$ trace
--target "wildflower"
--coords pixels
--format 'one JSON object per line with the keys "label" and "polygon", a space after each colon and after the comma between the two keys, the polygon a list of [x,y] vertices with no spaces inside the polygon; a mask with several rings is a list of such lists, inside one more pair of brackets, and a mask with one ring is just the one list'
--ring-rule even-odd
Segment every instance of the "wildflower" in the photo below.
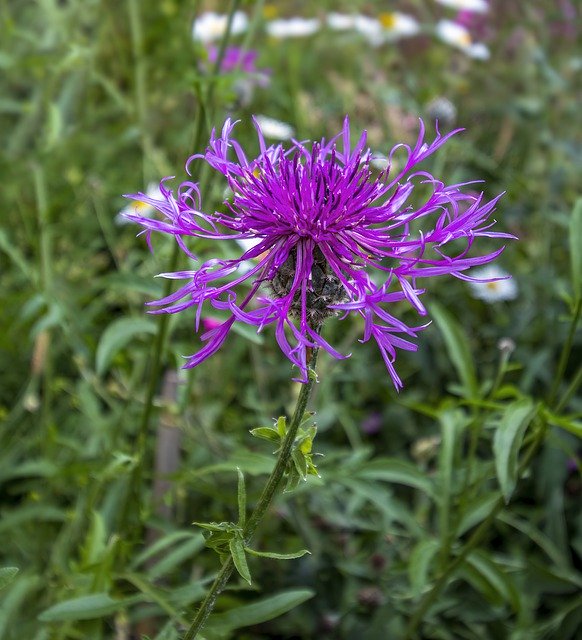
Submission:
{"label": "wildflower", "polygon": [[414,17],[400,12],[392,12],[390,13],[383,13],[379,15],[379,20],[383,28],[384,35],[386,39],[391,41],[396,39],[413,36],[419,33],[420,29],[420,25]]}
{"label": "wildflower", "polygon": [[288,140],[292,138],[295,132],[292,126],[286,123],[264,115],[258,115],[255,119],[262,132],[265,137],[278,140]]}
{"label": "wildflower", "polygon": [[276,38],[299,37],[304,37],[312,35],[318,31],[320,27],[320,22],[317,18],[307,19],[299,17],[294,17],[289,19],[276,19],[271,21],[266,24],[266,30],[269,35]]}
{"label": "wildflower", "polygon": [[[193,39],[207,43],[219,40],[225,34],[228,23],[228,15],[215,13],[210,11],[202,14],[194,21],[192,31]],[[248,17],[244,12],[236,11],[233,16],[230,34],[235,35],[240,34],[245,32],[248,26]]]}
{"label": "wildflower", "polygon": [[466,11],[476,13],[488,13],[489,7],[487,0],[436,0],[436,2],[444,6],[452,8],[461,11]]}
{"label": "wildflower", "polygon": [[437,24],[435,29],[437,37],[444,42],[462,51],[468,56],[476,59],[485,60],[490,57],[489,50],[485,44],[480,42],[474,42],[469,31],[459,23],[448,20],[440,20]]}
{"label": "wildflower", "polygon": [[[267,87],[270,81],[270,71],[266,69],[260,69],[256,67],[256,59],[258,56],[258,52],[254,50],[246,50],[239,47],[230,46],[225,49],[224,55],[220,64],[220,72],[225,73],[241,72],[241,77],[237,78],[233,85],[234,91],[238,99],[239,106],[248,106],[252,100],[255,87]],[[214,65],[218,59],[219,48],[212,44],[208,46],[208,61]]]}
{"label": "wildflower", "polygon": [[511,300],[516,298],[518,293],[518,289],[516,284],[509,273],[494,265],[475,270],[472,274],[472,279],[469,283],[474,297],[485,301],[489,303],[493,303],[498,301]]}
{"label": "wildflower", "polygon": [[355,28],[356,18],[356,14],[343,14],[335,12],[330,12],[326,17],[326,22],[328,27],[333,30],[343,31]]}
{"label": "wildflower", "polygon": [[155,206],[151,204],[151,201],[157,201],[163,197],[159,185],[155,183],[149,183],[144,196],[144,200],[135,200],[119,211],[115,218],[115,223],[118,225],[123,225],[128,224],[129,221],[127,215],[130,214],[134,214],[143,217],[149,217],[153,216],[156,210]]}
{"label": "wildflower", "polygon": [[389,168],[390,163],[390,159],[383,154],[378,152],[373,152],[370,157],[369,163],[371,167],[379,171],[383,171]]}
{"label": "wildflower", "polygon": [[[268,146],[255,119],[260,153],[250,160],[232,134],[236,124],[227,119],[220,133],[213,131],[206,152],[191,157],[186,168],[202,160],[225,178],[233,194],[222,212],[203,213],[197,183],[184,181],[174,193],[161,181],[162,199],[152,203],[164,217],[163,221],[126,213],[128,218],[142,225],[148,238],[154,230],[171,235],[191,258],[196,259],[184,242],[189,237],[228,242],[244,239],[259,240],[236,259],[211,258],[194,269],[161,275],[189,281],[169,297],[149,304],[159,308],[154,313],[176,313],[194,306],[197,329],[208,305],[231,314],[222,324],[200,336],[205,345],[184,366],[195,367],[222,347],[234,322],[249,324],[259,331],[272,324],[281,350],[301,372],[301,381],[307,381],[309,352],[319,346],[336,358],[345,358],[319,333],[325,320],[335,315],[360,317],[363,322],[363,342],[375,339],[396,389],[403,386],[394,366],[397,349],[416,350],[416,345],[411,341],[423,327],[410,327],[394,315],[394,303],[407,301],[421,316],[426,315],[418,282],[421,278],[448,274],[468,281],[467,269],[494,261],[504,248],[486,254],[469,257],[468,252],[478,237],[511,238],[508,234],[492,231],[490,218],[499,196],[486,203],[481,195],[463,193],[464,184],[447,185],[425,171],[417,170],[417,165],[443,145],[456,131],[442,136],[438,131],[433,142],[426,142],[423,122],[414,146],[397,144],[387,156],[404,155],[394,173],[390,165],[379,174],[370,170],[371,152],[366,147],[366,131],[352,146],[349,121],[346,117],[342,131],[330,140],[311,143],[293,141],[286,150],[282,144]],[[419,180],[426,196],[416,208],[410,202]],[[254,268],[240,273],[239,266],[255,258]],[[143,193],[127,196],[143,202]],[[422,221],[426,224],[423,232],[416,230]],[[455,249],[447,249],[447,244],[455,241]]]}
{"label": "wildflower", "polygon": [[354,29],[367,40],[368,44],[373,47],[377,47],[384,43],[385,40],[382,25],[379,20],[363,15],[359,14],[355,16],[354,23]]}

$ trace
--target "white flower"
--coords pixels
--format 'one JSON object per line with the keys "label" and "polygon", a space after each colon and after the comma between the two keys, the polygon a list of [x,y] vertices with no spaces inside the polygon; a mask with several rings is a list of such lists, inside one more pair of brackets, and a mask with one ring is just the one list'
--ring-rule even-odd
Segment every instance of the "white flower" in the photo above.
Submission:
{"label": "white flower", "polygon": [[[220,14],[213,12],[207,12],[202,14],[194,21],[192,30],[193,38],[202,42],[207,43],[215,41],[221,38],[225,34],[228,22],[228,15]],[[237,10],[234,14],[231,29],[231,34],[235,35],[245,32],[248,26],[248,18],[244,12]]]}
{"label": "white flower", "polygon": [[295,132],[293,126],[264,115],[258,115],[254,118],[265,137],[280,140],[287,140],[292,138]]}
{"label": "white flower", "polygon": [[473,43],[470,32],[463,26],[455,22],[443,19],[438,22],[435,29],[437,37],[447,44],[459,49],[469,56],[478,59],[484,60],[489,58],[489,51],[485,44],[481,43]]}
{"label": "white flower", "polygon": [[382,45],[383,43],[396,40],[400,38],[416,35],[420,30],[420,26],[414,17],[400,12],[393,12],[391,13],[382,13],[377,19],[364,15],[358,14],[353,17],[353,28],[365,38],[371,46],[376,47]]}
{"label": "white flower", "polygon": [[475,13],[486,13],[489,8],[487,0],[435,0],[440,4],[461,11],[469,11]]}
{"label": "white flower", "polygon": [[515,280],[511,278],[510,274],[506,272],[498,266],[492,265],[476,269],[470,272],[470,276],[482,282],[469,282],[474,297],[485,301],[489,303],[506,300],[511,300],[516,298],[518,294],[518,288]]}
{"label": "white flower", "polygon": [[417,20],[412,16],[398,12],[393,12],[389,13],[383,13],[378,17],[388,40],[393,40],[402,37],[408,37],[416,35],[420,30],[420,26]]}
{"label": "white flower", "polygon": [[[151,205],[149,203],[136,201],[133,200],[127,205],[116,215],[114,220],[115,224],[120,225],[130,224],[132,222],[123,216],[125,214],[136,214],[145,217],[150,217],[155,213],[156,209]],[[145,195],[149,198],[157,200],[164,200],[158,183],[149,183],[147,187]]]}
{"label": "white flower", "polygon": [[355,14],[344,14],[333,12],[327,14],[326,20],[327,24],[330,29],[341,31],[342,30],[347,30],[355,28],[356,16]]}
{"label": "white flower", "polygon": [[320,26],[320,22],[317,18],[307,19],[300,17],[294,17],[289,19],[279,19],[273,20],[267,23],[265,28],[268,35],[276,38],[299,37],[310,36],[319,30]]}
{"label": "white flower", "polygon": [[370,159],[370,165],[376,169],[380,171],[384,171],[389,165],[389,158],[381,153],[377,152],[373,152]]}
{"label": "white flower", "polygon": [[359,14],[354,17],[354,29],[363,36],[364,36],[370,45],[375,47],[381,45],[384,41],[384,37],[382,25],[379,20],[363,15]]}

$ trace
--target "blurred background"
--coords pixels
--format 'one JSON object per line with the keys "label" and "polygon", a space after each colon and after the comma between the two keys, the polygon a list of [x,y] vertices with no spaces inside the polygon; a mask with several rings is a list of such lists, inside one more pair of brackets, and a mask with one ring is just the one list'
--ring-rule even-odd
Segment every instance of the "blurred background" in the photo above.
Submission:
{"label": "blurred background", "polygon": [[[144,302],[161,297],[167,284],[156,274],[192,266],[167,237],[152,237],[153,254],[136,227],[119,216],[128,203],[121,194],[154,191],[164,176],[185,180],[184,161],[204,149],[212,127],[220,128],[227,116],[240,120],[238,138],[251,155],[258,150],[251,115],[261,116],[266,136],[274,143],[285,139],[315,140],[337,134],[347,113],[355,133],[366,128],[378,171],[394,144],[415,142],[421,117],[432,140],[436,118],[442,131],[465,128],[424,165],[444,182],[485,181],[470,187],[490,198],[505,191],[496,213],[499,229],[516,235],[495,265],[512,279],[478,286],[452,279],[432,279],[426,297],[436,320],[421,336],[417,353],[401,352],[396,364],[405,389],[397,395],[374,345],[357,343],[363,328],[357,321],[328,322],[326,337],[353,357],[339,362],[323,357],[313,406],[319,431],[314,447],[320,474],[280,500],[255,540],[255,548],[281,552],[310,548],[312,555],[286,563],[250,558],[253,586],[236,580],[222,598],[206,638],[490,638],[574,640],[582,627],[582,544],[579,367],[580,214],[574,215],[582,167],[580,8],[571,0],[465,0],[218,2],[163,0],[5,0],[0,3],[0,219],[0,423],[0,631],[1,638],[178,638],[220,563],[191,522],[236,520],[236,467],[244,472],[251,504],[272,465],[271,445],[253,440],[247,431],[291,410],[298,389],[271,332],[238,331],[213,358],[186,374],[182,358],[199,350],[193,312],[171,317],[160,332],[160,318],[146,315]],[[202,170],[203,210],[221,208],[226,184]],[[200,239],[194,250],[200,258],[240,256],[241,247],[222,248]],[[543,431],[526,464],[518,465],[519,446]],[[225,57],[215,69],[229,13],[235,12]],[[414,311],[397,307],[405,322],[417,324]],[[499,439],[496,429],[509,423],[509,440]],[[464,553],[473,532],[485,522],[477,541]]]}

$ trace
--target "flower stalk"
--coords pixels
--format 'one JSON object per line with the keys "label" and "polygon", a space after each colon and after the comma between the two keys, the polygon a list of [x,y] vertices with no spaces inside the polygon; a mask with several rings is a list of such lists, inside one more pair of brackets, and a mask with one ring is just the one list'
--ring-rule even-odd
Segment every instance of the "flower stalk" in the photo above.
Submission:
{"label": "flower stalk", "polygon": [[[272,502],[275,495],[281,484],[290,461],[293,445],[306,410],[307,405],[316,381],[316,375],[315,370],[318,350],[316,347],[313,351],[309,365],[309,374],[307,383],[302,384],[296,405],[289,428],[282,443],[277,460],[253,512],[249,518],[244,529],[244,543],[248,545]],[[225,561],[201,605],[191,625],[182,640],[193,640],[202,628],[213,609],[219,594],[225,589],[234,569],[234,562],[230,555]]]}

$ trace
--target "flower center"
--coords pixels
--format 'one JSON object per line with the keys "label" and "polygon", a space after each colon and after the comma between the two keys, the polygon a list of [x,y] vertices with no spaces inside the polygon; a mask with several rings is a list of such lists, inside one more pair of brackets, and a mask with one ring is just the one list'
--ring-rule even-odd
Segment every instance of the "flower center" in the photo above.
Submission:
{"label": "flower center", "polygon": [[[346,302],[348,298],[344,287],[337,276],[330,267],[321,250],[316,246],[313,255],[313,261],[309,281],[307,286],[305,312],[309,323],[313,328],[318,327],[329,317],[337,315],[337,310],[328,308],[331,305]],[[271,291],[278,298],[283,298],[291,292],[296,271],[296,249],[293,249],[286,260],[270,282]],[[301,285],[294,294],[290,309],[290,315],[297,317],[302,317]]]}

